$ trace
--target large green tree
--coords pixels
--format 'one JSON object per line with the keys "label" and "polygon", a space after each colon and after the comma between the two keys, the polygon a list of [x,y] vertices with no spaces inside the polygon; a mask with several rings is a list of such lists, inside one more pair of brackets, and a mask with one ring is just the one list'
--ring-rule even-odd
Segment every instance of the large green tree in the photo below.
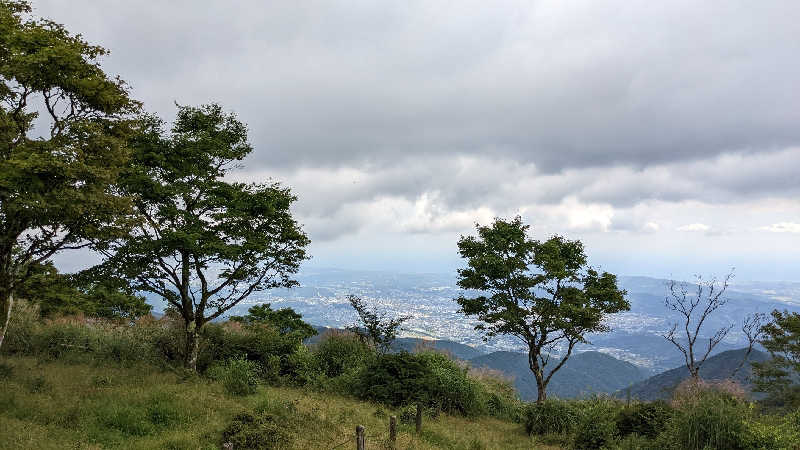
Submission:
{"label": "large green tree", "polygon": [[779,405],[797,407],[800,403],[800,348],[800,314],[794,312],[774,310],[772,314],[773,321],[762,327],[763,336],[760,342],[770,353],[771,359],[761,363],[753,363],[757,391],[768,392],[770,401]]}
{"label": "large green tree", "polygon": [[277,183],[249,184],[228,181],[224,178],[252,149],[247,139],[247,128],[233,114],[225,113],[218,104],[197,107],[180,107],[171,130],[167,133],[163,122],[155,116],[143,119],[143,131],[133,142],[132,168],[124,173],[120,184],[124,192],[134,198],[135,208],[143,219],[129,235],[117,241],[107,253],[109,258],[103,265],[120,273],[138,290],[157,294],[178,311],[185,322],[186,338],[186,366],[196,368],[200,331],[204,324],[221,316],[255,291],[298,284],[291,277],[307,257],[305,249],[309,240],[291,214],[290,207],[296,199],[287,188]]}
{"label": "large green tree", "polygon": [[113,189],[117,176],[128,160],[126,141],[133,124],[130,118],[140,105],[130,99],[125,85],[120,79],[107,76],[99,66],[99,58],[108,52],[101,47],[93,46],[53,21],[30,18],[31,7],[27,1],[0,0],[0,311],[1,315],[0,346],[10,319],[15,290],[29,275],[29,267],[44,262],[60,251],[97,245],[125,231],[129,224],[130,202]]}
{"label": "large green tree", "polygon": [[[487,338],[498,335],[514,336],[528,348],[529,366],[535,377],[538,390],[537,403],[546,400],[546,388],[552,377],[568,360],[576,344],[586,342],[586,334],[609,331],[603,320],[610,314],[630,309],[625,290],[618,290],[616,276],[606,272],[600,273],[589,267],[582,243],[555,236],[545,241],[532,240],[528,235],[529,226],[517,217],[511,220],[496,219],[490,226],[477,226],[477,236],[462,236],[458,243],[459,254],[467,261],[467,268],[458,270],[458,286],[478,294],[471,297],[462,295],[456,299],[463,313],[481,320],[476,329],[484,332]],[[560,359],[552,359],[551,355],[558,351],[564,352]]]}

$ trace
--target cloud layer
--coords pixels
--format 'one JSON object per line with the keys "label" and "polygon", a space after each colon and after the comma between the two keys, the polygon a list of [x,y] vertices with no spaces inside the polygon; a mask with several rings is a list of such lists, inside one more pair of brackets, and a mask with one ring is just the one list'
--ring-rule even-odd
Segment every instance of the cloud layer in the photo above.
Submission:
{"label": "cloud layer", "polygon": [[486,222],[496,215],[521,214],[546,231],[611,236],[622,233],[679,240],[690,234],[709,239],[771,235],[785,252],[800,250],[796,237],[800,215],[798,174],[800,163],[800,26],[800,3],[789,1],[630,2],[562,1],[437,2],[307,1],[277,2],[241,1],[109,2],[40,0],[34,3],[37,13],[60,22],[113,50],[104,67],[128,80],[147,108],[169,118],[174,112],[174,103],[197,104],[214,100],[235,111],[248,123],[255,151],[237,178],[261,181],[271,177],[291,185],[301,198],[296,211],[316,242],[329,242],[363,233],[381,236],[452,235],[469,231],[475,221]]}

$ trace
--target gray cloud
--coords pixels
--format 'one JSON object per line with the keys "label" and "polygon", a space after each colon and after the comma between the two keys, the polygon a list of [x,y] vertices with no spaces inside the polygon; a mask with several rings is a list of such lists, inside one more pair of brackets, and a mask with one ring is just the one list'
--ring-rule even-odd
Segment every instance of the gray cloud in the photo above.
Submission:
{"label": "gray cloud", "polygon": [[[255,151],[237,178],[262,181],[271,176],[292,186],[301,197],[296,210],[315,240],[332,240],[377,223],[400,233],[455,232],[487,217],[520,213],[573,230],[636,233],[672,232],[683,224],[708,223],[712,230],[728,229],[720,222],[745,215],[756,199],[792,201],[800,192],[795,168],[800,167],[800,27],[796,26],[800,5],[792,1],[626,2],[562,1],[441,2],[305,1],[277,2],[145,1],[33,0],[38,12],[113,50],[104,67],[127,80],[148,109],[170,118],[176,102],[189,105],[218,100],[248,123]],[[765,223],[797,223],[796,203],[774,207]],[[724,212],[708,212],[707,204],[724,204]],[[674,211],[676,218],[665,217],[661,210]]]}
{"label": "gray cloud", "polygon": [[744,2],[590,2],[524,1],[443,3],[422,1],[392,3],[299,1],[295,2],[208,2],[105,2],[45,0],[37,2],[39,13],[66,22],[114,51],[107,65],[132,83],[136,94],[155,110],[169,115],[174,100],[188,104],[218,99],[249,123],[257,150],[249,164],[254,167],[353,166],[361,167],[391,165],[412,156],[463,154],[486,155],[534,164],[545,173],[569,168],[631,164],[637,166],[715,156],[727,151],[756,152],[800,144],[798,97],[800,27],[795,26],[800,6],[792,1]]}

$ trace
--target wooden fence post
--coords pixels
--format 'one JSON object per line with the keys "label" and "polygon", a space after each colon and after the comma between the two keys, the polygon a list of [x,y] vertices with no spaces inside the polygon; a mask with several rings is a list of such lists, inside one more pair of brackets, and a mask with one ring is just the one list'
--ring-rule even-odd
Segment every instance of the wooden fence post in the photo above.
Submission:
{"label": "wooden fence post", "polygon": [[392,415],[394,416],[390,416],[389,429],[389,436],[391,444],[394,445],[396,441],[396,416]]}
{"label": "wooden fence post", "polygon": [[416,415],[416,433],[420,433],[422,429],[422,407],[420,403],[417,404]]}
{"label": "wooden fence post", "polygon": [[363,426],[359,424],[356,428],[356,438],[357,450],[365,450],[366,446],[365,435],[365,430]]}

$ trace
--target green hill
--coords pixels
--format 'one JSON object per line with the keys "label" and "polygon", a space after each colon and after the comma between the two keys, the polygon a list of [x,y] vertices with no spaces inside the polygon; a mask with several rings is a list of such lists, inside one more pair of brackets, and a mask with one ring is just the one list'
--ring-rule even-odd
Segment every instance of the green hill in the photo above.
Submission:
{"label": "green hill", "polygon": [[[676,386],[689,377],[688,370],[684,365],[651,377],[630,386],[630,394],[632,398],[649,401],[659,399],[668,398]],[[729,378],[744,356],[745,349],[726,351],[711,357],[703,364],[700,370],[700,377],[706,380],[720,380]],[[751,365],[748,363],[733,377],[747,389],[750,385],[749,379],[752,373]],[[770,358],[768,354],[754,349],[748,358],[749,362],[761,362]],[[628,396],[627,388],[616,393],[618,397]]]}
{"label": "green hill", "polygon": [[[632,364],[599,352],[589,351],[573,355],[553,377],[548,387],[548,395],[563,398],[575,398],[594,393],[611,393],[647,377],[644,370]],[[477,357],[470,360],[472,367],[485,367],[499,371],[512,378],[515,387],[523,400],[535,400],[537,396],[536,381],[528,366],[528,354],[513,352],[494,352],[487,355]],[[554,360],[549,367],[555,366],[558,361]]]}

